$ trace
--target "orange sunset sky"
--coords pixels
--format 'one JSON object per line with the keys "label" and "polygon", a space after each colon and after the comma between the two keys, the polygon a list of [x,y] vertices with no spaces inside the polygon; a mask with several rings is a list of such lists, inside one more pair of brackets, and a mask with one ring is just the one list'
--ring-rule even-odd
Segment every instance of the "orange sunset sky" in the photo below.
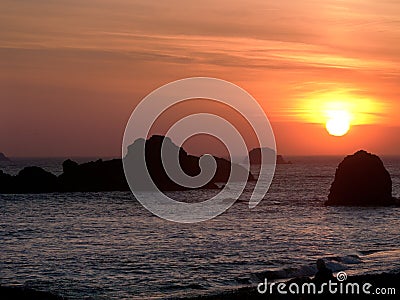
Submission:
{"label": "orange sunset sky", "polygon": [[[383,155],[400,154],[400,2],[396,0],[336,0],[274,1],[254,0],[242,1],[180,0],[158,1],[130,0],[57,0],[37,0],[27,1],[1,0],[0,5],[0,151],[9,156],[120,156],[123,133],[130,114],[142,98],[156,88],[173,80],[195,76],[215,77],[230,81],[245,89],[256,98],[270,119],[275,133],[278,152],[287,155],[314,155],[349,154],[361,148]],[[330,136],[325,128],[329,109],[340,109],[349,113],[351,126],[349,132],[341,137]],[[203,149],[204,143],[194,143],[186,149],[196,154],[210,149]],[[212,110],[212,104],[203,102],[198,108]]]}

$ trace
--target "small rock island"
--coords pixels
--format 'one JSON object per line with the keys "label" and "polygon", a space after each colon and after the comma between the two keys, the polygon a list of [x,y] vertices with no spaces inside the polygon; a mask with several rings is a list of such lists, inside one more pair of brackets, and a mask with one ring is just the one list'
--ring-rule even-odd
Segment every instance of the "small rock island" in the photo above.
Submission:
{"label": "small rock island", "polygon": [[251,165],[261,165],[261,155],[263,155],[264,160],[263,164],[271,164],[275,161],[277,165],[278,164],[292,164],[292,162],[290,161],[286,161],[283,157],[282,155],[276,155],[276,154],[275,150],[266,147],[264,148],[256,148],[252,149],[249,153],[249,160]]}
{"label": "small rock island", "polygon": [[396,204],[396,200],[392,195],[392,181],[389,173],[386,169],[381,159],[376,155],[361,150],[344,158],[342,162],[337,167],[334,180],[331,186],[329,195],[325,205],[330,206],[388,206]]}
{"label": "small rock island", "polygon": [[5,154],[0,152],[0,161],[6,161],[6,162],[11,160],[9,158],[5,156]]}

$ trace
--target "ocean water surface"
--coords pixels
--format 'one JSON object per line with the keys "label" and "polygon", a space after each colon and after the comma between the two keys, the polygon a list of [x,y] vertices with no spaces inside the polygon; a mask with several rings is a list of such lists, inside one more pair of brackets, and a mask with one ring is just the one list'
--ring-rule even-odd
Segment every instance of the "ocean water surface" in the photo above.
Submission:
{"label": "ocean water surface", "polygon": [[[215,293],[261,282],[266,274],[278,279],[304,275],[311,276],[315,273],[314,263],[317,258],[325,258],[329,267],[336,271],[344,270],[349,274],[379,273],[384,271],[393,272],[400,270],[400,208],[390,207],[380,208],[324,207],[323,203],[326,199],[340,157],[290,157],[294,165],[279,165],[269,192],[256,208],[248,209],[248,203],[252,190],[250,184],[240,199],[226,212],[213,220],[196,224],[179,224],[163,220],[151,214],[138,203],[130,192],[80,193],[24,195],[0,195],[0,285],[22,285],[41,290],[54,292],[72,299],[162,299]],[[22,160],[0,165],[0,169],[14,174],[25,165],[39,165],[59,175],[62,160],[53,159],[36,161]],[[383,157],[383,161],[393,179],[393,195],[400,198],[400,158]],[[203,190],[186,192],[174,192],[167,195],[181,201],[206,198],[216,191]]]}

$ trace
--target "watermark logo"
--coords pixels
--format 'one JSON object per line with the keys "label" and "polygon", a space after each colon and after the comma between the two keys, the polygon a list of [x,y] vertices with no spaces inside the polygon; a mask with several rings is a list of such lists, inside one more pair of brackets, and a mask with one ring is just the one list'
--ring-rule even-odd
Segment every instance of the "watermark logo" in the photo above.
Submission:
{"label": "watermark logo", "polygon": [[337,280],[341,282],[347,280],[347,274],[343,271],[339,271],[341,272],[338,272],[336,276]]}
{"label": "watermark logo", "polygon": [[[148,210],[154,214],[166,220],[183,223],[193,223],[208,220],[219,215],[231,207],[243,192],[248,181],[248,172],[241,172],[242,168],[231,167],[230,177],[218,194],[204,201],[197,203],[180,202],[169,197],[160,190],[150,176],[145,157],[145,139],[149,137],[152,126],[163,113],[177,104],[194,99],[207,99],[226,105],[240,114],[251,126],[258,140],[258,144],[262,148],[269,147],[276,155],[276,149],[274,135],[269,120],[257,101],[248,93],[237,85],[220,79],[203,77],[193,77],[171,82],[155,90],[145,97],[136,107],[132,113],[126,127],[123,139],[122,151],[125,176],[132,192],[137,200]],[[243,153],[247,159],[242,161],[242,165],[246,170],[250,170],[248,151],[244,138],[232,124],[216,114],[210,113],[199,113],[189,115],[176,122],[168,131],[161,148],[161,160],[166,173],[172,181],[186,188],[195,188],[202,187],[212,179],[216,171],[217,163],[212,155],[205,155],[200,158],[199,165],[201,171],[199,175],[191,176],[185,173],[179,165],[179,148],[190,137],[199,134],[205,134],[213,136],[220,140],[225,146],[232,158],[237,153]],[[249,208],[254,208],[263,198],[269,189],[275,170],[275,158],[269,162],[261,150],[261,166],[258,178],[249,201]],[[128,156],[134,147],[135,157]],[[179,147],[170,147],[171,141]]]}
{"label": "watermark logo", "polygon": [[267,278],[264,279],[264,282],[260,282],[257,286],[258,293],[263,294],[277,295],[278,294],[285,295],[289,294],[296,295],[363,295],[396,295],[396,288],[390,287],[379,287],[373,288],[373,284],[366,282],[345,282],[347,279],[347,274],[343,271],[337,272],[336,280],[329,280],[325,282],[315,282],[311,281],[301,282],[268,282]]}

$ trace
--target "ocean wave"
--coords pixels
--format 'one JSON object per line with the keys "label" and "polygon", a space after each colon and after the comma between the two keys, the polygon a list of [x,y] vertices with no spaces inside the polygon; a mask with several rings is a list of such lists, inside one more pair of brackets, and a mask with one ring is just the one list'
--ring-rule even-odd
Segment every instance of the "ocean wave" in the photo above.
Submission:
{"label": "ocean wave", "polygon": [[[315,263],[306,264],[292,267],[286,267],[267,270],[262,271],[250,274],[249,278],[248,283],[256,283],[261,281],[266,278],[270,280],[290,279],[294,278],[303,277],[310,277],[314,276],[317,271],[317,268]],[[346,255],[344,256],[339,256],[325,257],[323,258],[328,268],[335,272],[343,271],[348,269],[350,265],[358,264],[362,263],[362,258],[357,255]],[[240,283],[244,283],[244,277],[238,277],[237,280]]]}
{"label": "ocean wave", "polygon": [[[374,273],[374,271],[371,267],[371,263],[375,258],[379,258],[379,263],[383,260],[396,262],[400,256],[400,249],[382,250],[361,250],[357,252],[361,255],[352,254],[341,256],[331,256],[323,257],[327,267],[335,273],[341,271],[351,270],[351,274],[363,274]],[[313,277],[317,271],[316,264],[314,263],[309,263],[307,264],[290,267],[275,268],[253,273],[246,277],[244,276],[236,278],[237,282],[241,284],[245,283],[254,284],[264,280],[266,278],[269,280],[276,280],[289,279],[303,277]],[[380,272],[385,271],[393,273],[396,273],[400,271],[400,266],[393,263],[391,269],[387,269],[387,264],[385,264],[386,268],[385,270],[379,270]],[[368,268],[363,267],[363,263],[368,263]],[[359,266],[359,271],[357,271],[357,266]]]}

